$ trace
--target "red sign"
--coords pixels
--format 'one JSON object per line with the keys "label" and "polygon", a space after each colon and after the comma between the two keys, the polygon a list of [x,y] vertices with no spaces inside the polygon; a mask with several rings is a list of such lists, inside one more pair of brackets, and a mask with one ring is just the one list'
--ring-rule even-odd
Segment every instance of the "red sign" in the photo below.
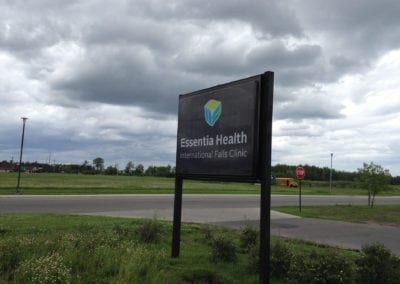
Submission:
{"label": "red sign", "polygon": [[299,166],[299,167],[296,168],[296,177],[299,179],[303,179],[305,176],[305,172],[304,168]]}

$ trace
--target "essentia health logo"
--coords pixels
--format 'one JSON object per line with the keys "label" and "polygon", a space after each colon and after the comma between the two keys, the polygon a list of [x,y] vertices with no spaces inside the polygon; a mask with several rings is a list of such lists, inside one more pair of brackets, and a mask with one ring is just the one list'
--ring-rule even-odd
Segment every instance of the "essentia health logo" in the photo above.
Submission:
{"label": "essentia health logo", "polygon": [[221,114],[222,106],[221,102],[213,99],[211,99],[204,105],[205,121],[206,121],[208,125],[212,126],[216,123],[219,118]]}

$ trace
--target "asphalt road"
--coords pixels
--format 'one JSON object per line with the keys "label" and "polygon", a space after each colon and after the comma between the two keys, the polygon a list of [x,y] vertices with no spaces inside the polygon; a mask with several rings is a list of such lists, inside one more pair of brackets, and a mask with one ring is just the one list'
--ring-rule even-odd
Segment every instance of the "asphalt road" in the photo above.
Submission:
{"label": "asphalt road", "polygon": [[[45,196],[9,195],[0,197],[0,213],[58,213],[99,215],[121,217],[143,217],[150,218],[154,217],[165,220],[172,220],[173,212],[173,195],[78,195],[70,196],[62,195]],[[304,218],[271,211],[271,234],[294,238],[299,238],[325,244],[354,249],[360,249],[363,244],[377,242],[381,242],[395,253],[400,255],[400,228],[396,227],[365,224],[356,224],[343,222]],[[182,221],[189,222],[213,224],[237,228],[249,223],[258,226],[259,218],[259,195],[183,195]],[[367,196],[302,196],[302,205],[367,204]],[[272,206],[287,205],[298,205],[298,196],[272,195]],[[378,197],[375,204],[400,204],[400,197]]]}

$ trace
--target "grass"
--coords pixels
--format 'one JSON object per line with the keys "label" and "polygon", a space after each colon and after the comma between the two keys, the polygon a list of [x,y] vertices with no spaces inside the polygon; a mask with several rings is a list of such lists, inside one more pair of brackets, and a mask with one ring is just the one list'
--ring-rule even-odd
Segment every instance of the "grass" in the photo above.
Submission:
{"label": "grass", "polygon": [[[143,193],[172,194],[174,191],[174,178],[169,178],[152,177],[122,176],[90,175],[74,174],[51,174],[47,173],[33,174],[22,173],[21,178],[20,192],[24,194],[138,194]],[[260,194],[260,187],[258,184],[197,181],[185,180],[183,186],[184,193],[199,194]],[[309,186],[312,184],[303,182],[302,190],[302,194],[309,195],[364,195],[365,191],[353,188],[340,188],[334,187],[331,194],[328,187],[320,186]],[[14,194],[16,186],[17,177],[17,173],[0,173],[0,194]],[[298,189],[279,186],[272,186],[272,194],[298,194]],[[400,187],[393,187],[391,191],[383,194],[390,195],[400,195]]]}
{"label": "grass", "polygon": [[[222,234],[238,248],[239,246],[240,232],[211,226],[183,224],[181,239],[181,254],[179,258],[170,258],[172,223],[153,220],[143,220],[105,217],[41,214],[0,215],[0,283],[258,283],[258,275],[253,267],[249,267],[249,263],[255,263],[248,253],[238,249],[236,261],[213,261],[210,256],[210,237]],[[325,246],[318,246],[309,242],[295,241],[273,238],[273,242],[286,242],[296,255],[306,255],[312,252],[333,252],[342,256],[346,259],[353,260],[360,255],[353,251],[333,249]],[[160,238],[154,242],[142,242],[138,235],[150,222],[159,226]],[[285,283],[282,279],[275,283]]]}
{"label": "grass", "polygon": [[392,226],[400,226],[400,205],[376,205],[372,208],[367,206],[351,205],[337,205],[333,206],[303,206],[300,214],[298,206],[285,206],[273,207],[273,210],[309,218],[314,218],[334,220],[351,222],[362,223],[374,223]]}

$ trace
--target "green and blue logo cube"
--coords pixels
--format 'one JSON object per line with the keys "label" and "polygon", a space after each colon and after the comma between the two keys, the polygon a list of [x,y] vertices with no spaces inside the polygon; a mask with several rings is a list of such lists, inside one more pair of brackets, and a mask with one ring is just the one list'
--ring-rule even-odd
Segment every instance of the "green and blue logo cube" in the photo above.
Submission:
{"label": "green and blue logo cube", "polygon": [[211,99],[204,105],[205,119],[205,120],[210,126],[214,126],[214,125],[217,121],[219,118],[221,114],[222,106],[221,102],[213,99]]}

